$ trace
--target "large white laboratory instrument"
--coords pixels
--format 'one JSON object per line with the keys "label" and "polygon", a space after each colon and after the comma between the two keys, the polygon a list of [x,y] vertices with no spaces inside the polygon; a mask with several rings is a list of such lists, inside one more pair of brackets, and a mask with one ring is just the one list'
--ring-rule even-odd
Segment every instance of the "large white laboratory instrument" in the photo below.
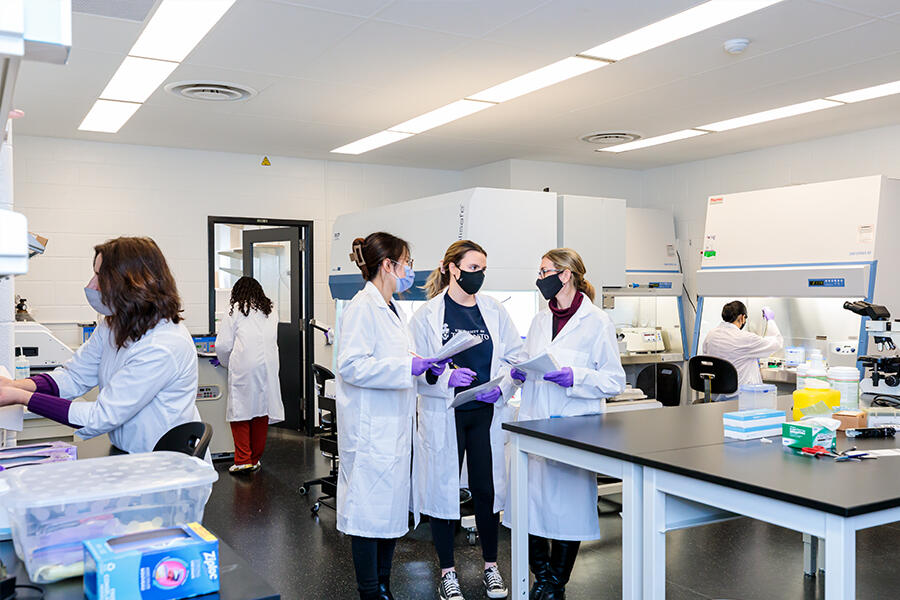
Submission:
{"label": "large white laboratory instrument", "polygon": [[[824,355],[863,355],[869,350],[864,318],[843,308],[845,301],[863,300],[889,306],[900,306],[900,280],[897,276],[900,259],[900,239],[894,234],[900,218],[900,181],[880,176],[858,178],[709,197],[703,252],[697,279],[699,302],[694,334],[694,352],[698,352],[707,333],[721,322],[720,311],[725,303],[738,298],[748,306],[749,328],[760,333],[765,326],[760,314],[763,306],[772,306],[786,345],[821,350]],[[795,374],[788,368],[763,368],[763,380],[790,385],[795,382]]]}

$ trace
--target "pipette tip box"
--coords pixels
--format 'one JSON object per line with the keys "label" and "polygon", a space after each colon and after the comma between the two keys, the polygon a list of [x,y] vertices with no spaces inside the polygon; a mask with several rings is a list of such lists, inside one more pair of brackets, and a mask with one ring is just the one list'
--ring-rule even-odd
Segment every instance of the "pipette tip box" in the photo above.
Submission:
{"label": "pipette tip box", "polygon": [[200,524],[192,523],[184,526],[152,530],[138,533],[92,539],[84,542],[84,592],[87,600],[119,600],[123,599],[160,600],[180,600],[219,591],[219,563],[218,540]]}
{"label": "pipette tip box", "polygon": [[780,436],[782,432],[781,428],[786,419],[785,412],[771,409],[750,409],[734,412],[724,413],[723,420],[724,436],[728,438],[744,440],[776,436]]}

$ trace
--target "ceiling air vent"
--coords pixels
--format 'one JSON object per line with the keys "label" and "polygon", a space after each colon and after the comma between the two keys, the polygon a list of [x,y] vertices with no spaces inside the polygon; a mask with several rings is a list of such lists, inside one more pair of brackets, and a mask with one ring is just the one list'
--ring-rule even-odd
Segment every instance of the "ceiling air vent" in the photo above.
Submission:
{"label": "ceiling air vent", "polygon": [[579,138],[583,141],[592,144],[608,146],[635,141],[641,139],[641,135],[631,132],[595,132]]}
{"label": "ceiling air vent", "polygon": [[203,82],[177,82],[166,85],[165,89],[177,96],[193,100],[212,102],[228,102],[245,100],[256,95],[256,91],[250,88],[230,83],[201,81]]}

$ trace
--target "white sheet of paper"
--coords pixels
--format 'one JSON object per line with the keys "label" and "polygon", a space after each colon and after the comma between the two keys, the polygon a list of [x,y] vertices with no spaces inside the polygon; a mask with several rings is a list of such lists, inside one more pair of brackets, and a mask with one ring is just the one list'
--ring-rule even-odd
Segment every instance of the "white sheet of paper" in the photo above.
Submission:
{"label": "white sheet of paper", "polygon": [[[0,408],[0,429],[6,429],[16,431],[22,431],[24,410],[24,406],[9,406]],[[11,377],[6,367],[0,366],[0,376],[11,378]]]}
{"label": "white sheet of paper", "polygon": [[505,376],[499,376],[486,383],[464,391],[456,395],[450,406],[451,408],[455,408],[461,405],[474,400],[477,394],[487,391],[498,386],[503,380]]}
{"label": "white sheet of paper", "polygon": [[549,352],[545,352],[529,360],[517,364],[509,363],[517,369],[542,377],[548,372],[560,370],[560,366],[554,357]]}
{"label": "white sheet of paper", "polygon": [[466,331],[460,331],[443,346],[434,357],[429,357],[441,361],[450,358],[462,352],[479,344],[484,340],[480,337],[477,337]]}

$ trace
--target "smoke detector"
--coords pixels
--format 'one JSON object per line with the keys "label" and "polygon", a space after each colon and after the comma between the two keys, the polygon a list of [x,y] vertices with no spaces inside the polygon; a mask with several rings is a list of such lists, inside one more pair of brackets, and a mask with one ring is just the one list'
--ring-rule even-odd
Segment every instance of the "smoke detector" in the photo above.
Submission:
{"label": "smoke detector", "polygon": [[588,143],[604,146],[610,146],[635,141],[641,139],[642,135],[632,132],[596,132],[580,137],[581,140]]}
{"label": "smoke detector", "polygon": [[242,101],[254,96],[258,93],[251,88],[231,83],[206,81],[176,82],[165,85],[166,91],[180,97],[192,100],[211,102],[225,102]]}
{"label": "smoke detector", "polygon": [[750,40],[746,38],[735,38],[726,41],[723,45],[723,50],[729,54],[735,55],[743,53],[750,44]]}

